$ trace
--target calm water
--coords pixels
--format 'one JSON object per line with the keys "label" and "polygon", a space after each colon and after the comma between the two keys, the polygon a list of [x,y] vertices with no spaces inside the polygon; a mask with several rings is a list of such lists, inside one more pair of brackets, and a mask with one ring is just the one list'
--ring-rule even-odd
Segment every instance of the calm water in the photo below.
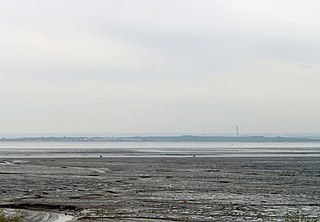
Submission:
{"label": "calm water", "polygon": [[230,157],[271,156],[279,157],[288,156],[307,156],[311,157],[320,156],[320,143],[229,143],[197,142],[170,142],[166,143],[160,142],[146,142],[142,143],[132,142],[125,143],[119,142],[108,143],[102,142],[21,142],[0,142],[0,158],[19,158],[42,157],[70,157],[98,157],[101,155],[105,157],[189,157],[195,155],[198,157]]}

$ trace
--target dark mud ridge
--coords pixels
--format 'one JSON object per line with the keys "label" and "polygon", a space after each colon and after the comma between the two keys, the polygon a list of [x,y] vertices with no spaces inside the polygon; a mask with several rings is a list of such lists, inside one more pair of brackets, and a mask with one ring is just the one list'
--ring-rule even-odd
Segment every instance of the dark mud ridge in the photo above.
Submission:
{"label": "dark mud ridge", "polygon": [[51,204],[33,203],[12,203],[8,204],[0,204],[0,208],[22,209],[31,210],[51,211],[64,211],[69,212],[82,211],[83,209],[75,206],[57,205]]}

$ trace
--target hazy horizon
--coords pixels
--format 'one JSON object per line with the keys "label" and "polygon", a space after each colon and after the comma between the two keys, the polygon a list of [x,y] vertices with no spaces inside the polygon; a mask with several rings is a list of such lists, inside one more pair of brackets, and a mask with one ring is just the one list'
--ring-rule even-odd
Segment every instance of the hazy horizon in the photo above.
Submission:
{"label": "hazy horizon", "polygon": [[320,137],[320,133],[284,133],[280,134],[266,133],[261,133],[241,134],[237,135],[234,133],[217,133],[213,134],[191,133],[160,133],[156,134],[152,133],[142,133],[138,134],[132,133],[123,134],[111,133],[74,133],[64,134],[56,133],[46,134],[36,133],[30,134],[0,134],[0,139],[3,138],[26,138],[49,137],[133,137],[131,136],[136,137],[135,136],[139,137],[160,136],[158,137],[167,136],[183,136],[187,135],[194,136],[211,136],[234,137],[241,136],[239,137],[254,136],[276,137],[280,136],[281,137]]}
{"label": "hazy horizon", "polygon": [[210,135],[235,134],[235,126],[239,126],[241,135],[297,135],[320,134],[320,74],[320,5],[320,1],[276,0],[263,1],[245,0],[204,0],[200,1],[190,0],[139,0],[135,1],[125,0],[110,1],[94,0],[66,0],[46,1],[38,0],[22,1],[14,0],[10,1],[0,0],[0,135],[72,135],[80,134],[95,135],[162,134],[166,132],[173,135],[190,134]]}

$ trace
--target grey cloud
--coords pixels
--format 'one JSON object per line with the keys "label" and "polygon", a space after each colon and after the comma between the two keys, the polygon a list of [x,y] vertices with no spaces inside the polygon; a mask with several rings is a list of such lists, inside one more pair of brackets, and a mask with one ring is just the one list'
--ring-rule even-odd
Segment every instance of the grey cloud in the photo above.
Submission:
{"label": "grey cloud", "polygon": [[320,106],[315,102],[320,100],[318,65],[320,46],[319,1],[280,0],[262,1],[247,0],[209,1],[160,0],[156,1],[138,0],[101,1],[70,0],[44,1],[40,0],[20,1],[16,0],[8,1],[0,0],[0,104],[2,108],[0,112],[0,134],[21,133],[165,133],[194,132],[217,133],[233,132],[235,124],[241,124],[241,128],[248,133],[261,132],[278,133],[313,132],[318,130]]}
{"label": "grey cloud", "polygon": [[261,41],[256,41],[255,48],[258,56],[263,56],[268,58],[288,60],[299,62],[297,61],[303,61],[317,63],[320,58],[320,42],[313,40],[309,41],[305,39],[297,39],[293,37],[289,38],[273,38],[271,37],[267,39],[265,38],[259,40]]}

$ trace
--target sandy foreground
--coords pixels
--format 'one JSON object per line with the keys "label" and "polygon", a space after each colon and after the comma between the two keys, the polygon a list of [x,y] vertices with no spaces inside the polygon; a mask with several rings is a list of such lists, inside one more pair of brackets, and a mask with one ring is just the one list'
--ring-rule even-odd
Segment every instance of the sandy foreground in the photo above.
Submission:
{"label": "sandy foreground", "polygon": [[298,210],[306,216],[316,218],[320,218],[320,157],[271,157],[233,158],[229,157],[221,158],[190,157],[180,158],[142,158],[130,157],[126,158],[58,158],[14,159],[0,160],[0,207],[9,213],[19,211],[29,221],[53,221],[57,222],[76,221],[211,221],[283,221],[288,215],[292,215]]}

